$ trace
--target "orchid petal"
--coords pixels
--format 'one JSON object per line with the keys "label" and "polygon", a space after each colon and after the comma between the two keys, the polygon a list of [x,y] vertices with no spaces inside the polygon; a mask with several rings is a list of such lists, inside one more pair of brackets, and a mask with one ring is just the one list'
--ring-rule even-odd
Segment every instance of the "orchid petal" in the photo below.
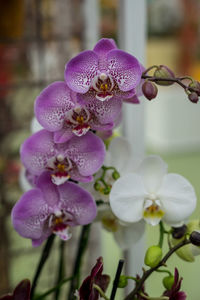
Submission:
{"label": "orchid petal", "polygon": [[116,49],[110,51],[107,56],[108,66],[109,72],[110,74],[117,83],[120,89],[121,90],[125,92],[130,90],[134,88],[139,84],[141,77],[142,72],[141,71],[140,65],[137,59],[133,56],[121,50],[116,50]]}
{"label": "orchid petal", "polygon": [[133,173],[124,175],[117,180],[113,185],[110,195],[110,202],[111,208],[114,214],[121,220],[125,222],[137,222],[142,219],[143,215],[143,208],[145,193],[145,189],[142,180],[141,176]]}
{"label": "orchid petal", "polygon": [[146,189],[149,193],[155,193],[160,187],[164,176],[167,172],[167,164],[158,156],[154,155],[150,155],[143,160],[138,169],[137,173],[141,175]]}
{"label": "orchid petal", "polygon": [[42,131],[37,132],[28,138],[23,144],[21,148],[20,155],[21,153],[21,159],[24,165],[29,171],[35,175],[40,175],[46,166],[48,159],[55,155],[55,148],[53,140],[53,133],[49,132],[45,130],[40,130]]}
{"label": "orchid petal", "polygon": [[88,176],[95,173],[102,165],[104,160],[105,154],[105,147],[101,139],[95,135],[91,132],[88,132],[87,134],[81,137],[75,137],[68,142],[67,151],[66,149],[66,154],[76,165],[81,175],[86,176]]}
{"label": "orchid petal", "polygon": [[107,69],[107,53],[112,50],[117,48],[115,41],[112,39],[103,38],[96,44],[93,50],[98,56],[99,60],[99,62],[98,66],[99,70],[103,70],[102,71]]}
{"label": "orchid petal", "polygon": [[[26,238],[37,239],[41,239],[44,229],[44,223],[48,216],[49,212],[48,206],[46,202],[40,189],[36,188],[38,189],[33,189],[25,193],[21,198],[15,205],[12,211],[12,222],[15,229],[20,235]],[[50,234],[47,227],[47,234]]]}
{"label": "orchid petal", "polygon": [[118,229],[114,234],[115,239],[118,244],[122,250],[126,250],[128,249],[142,238],[145,230],[145,223],[142,219],[141,221],[131,224],[127,224],[127,226],[122,225],[118,225]]}
{"label": "orchid petal", "polygon": [[158,192],[158,195],[162,204],[162,207],[165,213],[163,218],[166,223],[173,224],[173,226],[188,218],[194,210],[196,206],[196,195],[193,187],[188,180],[180,175],[176,174],[168,174],[164,176],[162,184]]}
{"label": "orchid petal", "polygon": [[68,222],[69,226],[83,225],[91,223],[94,218],[96,217],[97,211],[96,204],[91,194],[76,184],[71,182],[67,182],[62,185],[58,186],[58,190],[60,198],[61,203],[60,208],[64,210],[64,211],[73,215],[73,220]]}
{"label": "orchid petal", "polygon": [[98,57],[97,55],[94,51],[88,50],[82,52],[78,55],[70,60],[68,64],[66,65],[65,74],[65,79],[68,86],[74,91],[80,93],[85,93],[89,90],[91,83],[92,79],[96,76],[98,68]]}
{"label": "orchid petal", "polygon": [[[131,150],[131,146],[130,144],[125,138],[121,137],[117,137],[113,139],[112,139],[110,144],[109,147],[109,151],[107,151],[107,157],[105,160],[104,164],[107,166],[114,166],[120,174],[121,176],[123,173],[123,171],[127,171],[130,167],[131,168],[130,164]],[[108,159],[108,154],[110,154],[110,156]]]}
{"label": "orchid petal", "polygon": [[71,139],[74,135],[73,131],[72,133],[72,128],[68,127],[68,128],[64,126],[63,128],[59,130],[54,133],[54,142],[57,143],[64,143]]}
{"label": "orchid petal", "polygon": [[65,82],[54,82],[44,89],[41,93],[37,98],[35,104],[35,111],[36,117],[40,124],[46,129],[50,131],[56,131],[61,129],[63,125],[64,118],[67,111],[68,111],[74,107],[74,103],[71,96],[71,92]]}

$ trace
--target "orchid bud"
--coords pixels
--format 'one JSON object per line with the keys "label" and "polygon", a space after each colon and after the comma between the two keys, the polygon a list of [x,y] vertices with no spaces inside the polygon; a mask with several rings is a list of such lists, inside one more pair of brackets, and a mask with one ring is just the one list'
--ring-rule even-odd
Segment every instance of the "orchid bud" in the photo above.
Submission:
{"label": "orchid bud", "polygon": [[[193,244],[189,244],[182,247],[177,250],[176,253],[179,257],[185,261],[189,262],[193,262],[195,260],[195,256],[200,255],[200,247],[192,243]],[[187,224],[187,234],[190,234],[190,240],[192,239],[191,243],[192,242],[197,238],[191,233],[196,232],[196,233],[200,232],[200,224],[199,220],[193,220]],[[182,239],[176,239],[172,238],[171,243],[174,247],[175,246],[179,243],[184,240],[184,237],[180,238]],[[191,236],[192,234],[192,238]],[[196,240],[195,241],[196,243]]]}
{"label": "orchid bud", "polygon": [[174,239],[178,239],[182,238],[186,233],[187,231],[187,227],[184,223],[184,225],[180,227],[173,228],[172,235]]}
{"label": "orchid bud", "polygon": [[164,287],[168,290],[172,290],[171,289],[174,283],[174,276],[173,275],[169,275],[169,276],[164,277],[162,282],[163,282]]}
{"label": "orchid bud", "polygon": [[101,184],[99,182],[95,182],[94,187],[95,190],[98,191],[101,189]]}
{"label": "orchid bud", "polygon": [[200,96],[200,82],[199,82],[195,80],[194,80],[187,86],[190,88],[196,89],[197,91],[195,92],[199,95],[197,96]]}
{"label": "orchid bud", "polygon": [[198,98],[198,94],[195,92],[193,92],[188,95],[188,99],[193,103],[197,103],[199,99]]}
{"label": "orchid bud", "polygon": [[[173,72],[166,66],[162,65],[161,65],[157,67],[154,73],[154,77],[159,78],[164,78],[162,79],[171,78],[175,78],[175,76]],[[165,81],[165,80],[163,81],[159,80],[161,81],[156,81],[156,82],[158,85],[167,86],[171,85],[175,82],[171,81]]]}
{"label": "orchid bud", "polygon": [[190,240],[193,245],[200,246],[200,232],[198,231],[193,231],[190,236]]}
{"label": "orchid bud", "polygon": [[160,261],[162,257],[162,249],[158,246],[152,246],[148,248],[146,252],[144,261],[146,265],[152,268],[157,266]]}
{"label": "orchid bud", "polygon": [[110,193],[111,189],[110,185],[109,187],[108,185],[105,189],[104,187],[103,193],[106,195],[108,195]]}
{"label": "orchid bud", "polygon": [[143,85],[142,86],[142,91],[145,97],[149,100],[150,100],[154,99],[157,95],[158,91],[157,87],[154,83],[149,81],[145,81]]}
{"label": "orchid bud", "polygon": [[121,275],[118,283],[118,288],[123,288],[127,286],[128,285],[128,281],[127,276],[123,275]]}
{"label": "orchid bud", "polygon": [[116,169],[112,174],[113,179],[116,180],[120,177],[120,175],[118,171],[117,173]]}

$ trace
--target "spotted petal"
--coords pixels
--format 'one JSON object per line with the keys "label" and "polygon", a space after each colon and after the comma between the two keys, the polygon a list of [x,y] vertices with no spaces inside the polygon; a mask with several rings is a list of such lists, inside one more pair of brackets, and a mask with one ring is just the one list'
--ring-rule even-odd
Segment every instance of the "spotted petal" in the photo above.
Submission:
{"label": "spotted petal", "polygon": [[78,55],[70,60],[68,64],[66,65],[65,74],[65,79],[68,86],[74,91],[80,93],[85,93],[88,91],[91,84],[92,79],[96,76],[98,68],[98,57],[97,55],[94,51],[88,50],[82,52]]}
{"label": "spotted petal", "polygon": [[70,159],[74,161],[81,175],[86,176],[88,176],[94,174],[102,165],[104,160],[105,154],[105,147],[101,139],[89,131],[85,136],[79,137],[75,137],[68,142],[67,147],[66,154]]}
{"label": "spotted petal", "polygon": [[48,227],[45,227],[45,222],[49,214],[49,209],[47,204],[40,189],[36,188],[29,191],[24,194],[21,198],[15,205],[12,211],[12,222],[15,229],[20,235],[26,238],[34,239],[35,240],[42,239],[44,234],[46,238],[51,232]]}
{"label": "spotted petal", "polygon": [[96,44],[93,50],[98,55],[99,63],[98,67],[100,71],[107,70],[107,56],[108,52],[114,49],[118,49],[117,48],[115,41],[112,39],[103,38]]}
{"label": "spotted petal", "polygon": [[59,186],[58,189],[60,200],[61,201],[60,208],[69,213],[73,215],[73,220],[67,223],[71,226],[81,225],[85,225],[91,223],[96,216],[97,211],[96,206],[96,204],[93,198],[90,193],[82,188],[76,184],[71,182],[68,182],[64,184]]}
{"label": "spotted petal", "polygon": [[74,107],[74,101],[71,95],[71,91],[67,86],[65,82],[54,82],[44,89],[41,93],[37,98],[35,104],[35,111],[36,117],[39,122],[43,127],[49,131],[56,131],[61,129],[63,125],[64,118],[67,111],[68,111]]}
{"label": "spotted petal", "polygon": [[190,216],[194,210],[196,206],[196,195],[193,187],[188,180],[180,175],[176,174],[168,174],[164,176],[163,181],[161,187],[158,192],[159,197],[163,207],[165,214],[163,220],[173,226],[178,226]]}
{"label": "spotted petal", "polygon": [[48,159],[55,155],[55,148],[53,140],[53,133],[49,132],[45,130],[40,130],[42,131],[37,132],[28,138],[23,144],[21,148],[20,155],[21,153],[21,159],[24,165],[29,171],[35,175],[40,175],[46,166]]}
{"label": "spotted petal", "polygon": [[130,90],[134,88],[139,84],[141,77],[142,73],[139,62],[138,61],[135,57],[121,50],[112,50],[108,53],[107,57],[109,73],[117,83],[120,89],[121,90],[125,92]]}
{"label": "spotted petal", "polygon": [[130,173],[123,176],[118,179],[113,185],[110,195],[110,202],[111,208],[114,214],[121,220],[125,222],[137,222],[142,219],[143,215],[143,208],[145,193],[145,189],[142,181],[142,177],[134,173]]}

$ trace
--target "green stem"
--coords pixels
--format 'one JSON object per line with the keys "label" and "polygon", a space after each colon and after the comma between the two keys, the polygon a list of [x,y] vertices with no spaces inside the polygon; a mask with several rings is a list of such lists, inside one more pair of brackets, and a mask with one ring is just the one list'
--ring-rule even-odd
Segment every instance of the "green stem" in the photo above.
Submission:
{"label": "green stem", "polygon": [[80,277],[80,270],[84,253],[87,247],[91,225],[92,224],[89,224],[84,226],[83,225],[79,240],[79,243],[77,251],[76,258],[73,270],[73,279],[71,282],[67,300],[72,300],[76,299],[74,295],[75,290],[78,289],[79,285]]}
{"label": "green stem", "polygon": [[158,264],[157,266],[148,270],[144,272],[142,277],[141,278],[139,283],[137,284],[136,285],[134,289],[131,293],[126,296],[124,300],[133,300],[135,295],[139,293],[141,290],[144,283],[149,276],[160,267],[165,265],[167,260],[168,260],[171,255],[177,250],[183,246],[184,246],[191,243],[189,240],[186,240],[182,241],[167,252],[167,253],[163,258]]}
{"label": "green stem", "polygon": [[73,277],[68,278],[64,279],[58,284],[58,285],[52,288],[41,295],[34,298],[34,300],[40,300],[44,298],[50,294],[54,292],[59,289],[60,289],[61,286],[65,283],[71,280],[72,280]]}
{"label": "green stem", "polygon": [[164,228],[163,223],[161,220],[159,224],[160,230],[160,234],[158,246],[161,248],[162,248],[163,244],[164,237],[164,233],[165,229]]}
{"label": "green stem", "polygon": [[126,276],[127,279],[131,279],[138,283],[139,283],[139,279],[135,278],[137,277],[130,276]]}
{"label": "green stem", "polygon": [[165,296],[155,297],[151,297],[147,296],[141,292],[140,294],[144,299],[151,300],[169,300],[169,297]]}
{"label": "green stem", "polygon": [[94,284],[93,283],[93,288],[94,288],[98,291],[102,298],[104,298],[106,300],[110,300],[105,294],[103,291],[98,285]]}
{"label": "green stem", "polygon": [[[56,286],[60,285],[59,284],[62,280],[64,276],[64,255],[65,241],[61,240],[60,243],[60,253],[58,269],[58,274],[56,282]],[[57,288],[55,292],[55,300],[59,300],[60,292],[60,288]]]}
{"label": "green stem", "polygon": [[41,274],[43,268],[48,258],[53,245],[54,239],[55,239],[55,235],[53,233],[47,240],[47,241],[43,250],[42,253],[40,260],[37,267],[35,275],[33,281],[31,291],[31,297],[29,298],[33,299],[34,294],[37,283]]}

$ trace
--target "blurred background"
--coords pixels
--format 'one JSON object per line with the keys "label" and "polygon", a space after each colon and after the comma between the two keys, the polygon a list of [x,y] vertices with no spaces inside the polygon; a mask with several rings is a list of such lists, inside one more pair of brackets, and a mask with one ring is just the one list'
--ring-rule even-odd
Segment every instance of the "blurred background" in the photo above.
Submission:
{"label": "blurred background", "polygon": [[[114,38],[118,43],[119,21],[121,11],[118,0],[0,0],[0,153],[0,279],[0,295],[12,288],[23,278],[32,278],[35,264],[38,260],[41,248],[33,249],[29,240],[22,239],[15,233],[10,223],[10,213],[13,205],[23,193],[19,183],[19,175],[21,168],[19,157],[20,144],[30,135],[30,126],[33,115],[33,107],[35,98],[46,85],[57,80],[63,80],[64,67],[67,61],[79,52],[87,48],[92,48],[100,37]],[[200,196],[200,136],[199,132],[200,124],[200,104],[193,104],[189,102],[182,89],[176,86],[165,88],[159,87],[158,97],[150,103],[143,99],[145,112],[144,122],[145,148],[148,153],[160,154],[169,163],[169,171],[182,174],[194,185],[198,196]],[[173,69],[177,75],[190,75],[200,81],[200,0],[146,0],[146,67],[156,64],[164,64]],[[196,263],[186,263],[174,256],[169,262],[172,271],[174,266],[179,267],[180,273],[184,278],[183,288],[188,294],[188,298],[192,300],[199,300],[200,288],[198,281],[200,273],[199,269],[200,258],[196,258]],[[115,243],[111,234],[104,232],[102,239],[102,252],[105,262],[105,270],[111,275],[115,274],[118,258],[122,255]],[[54,269],[59,256],[55,250],[51,260],[47,265],[40,284],[42,290],[54,285],[55,278]],[[147,285],[148,291],[157,297],[162,290],[160,276],[153,276]],[[146,245],[152,244],[158,229],[148,229]],[[66,252],[66,262],[74,251],[73,244]],[[96,235],[91,242],[94,246],[98,248],[100,238]],[[193,217],[199,218],[200,203]],[[136,9],[140,0],[133,0]],[[113,249],[111,258],[108,249]],[[97,255],[93,255],[93,265]],[[126,5],[126,0],[124,0],[122,5]]]}

